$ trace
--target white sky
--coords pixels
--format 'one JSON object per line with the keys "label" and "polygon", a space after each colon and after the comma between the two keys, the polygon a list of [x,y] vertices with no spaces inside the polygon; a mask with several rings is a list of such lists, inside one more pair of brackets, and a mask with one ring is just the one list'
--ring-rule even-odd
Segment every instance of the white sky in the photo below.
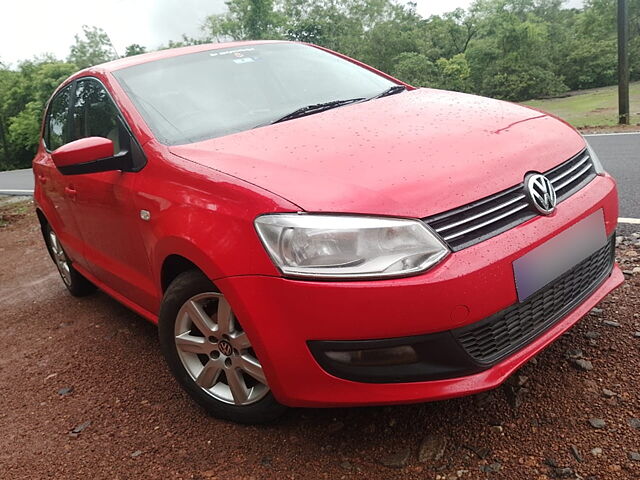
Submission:
{"label": "white sky", "polygon": [[[183,33],[196,37],[201,35],[200,24],[207,15],[225,11],[224,0],[104,0],[100,2],[83,0],[4,0],[0,17],[0,61],[14,66],[17,61],[50,52],[62,60],[68,55],[69,47],[74,41],[74,35],[81,32],[82,25],[101,27],[108,33],[118,53],[123,54],[126,46],[135,42],[153,49],[171,39],[179,40]],[[439,14],[461,7],[468,7],[473,0],[416,0],[418,12],[424,16]],[[581,0],[570,0],[573,4]]]}

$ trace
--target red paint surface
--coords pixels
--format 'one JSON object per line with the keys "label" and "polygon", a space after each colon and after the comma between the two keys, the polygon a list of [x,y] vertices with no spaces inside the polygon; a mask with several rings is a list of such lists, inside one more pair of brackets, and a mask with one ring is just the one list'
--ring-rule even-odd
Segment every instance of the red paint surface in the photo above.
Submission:
{"label": "red paint surface", "polygon": [[352,212],[413,217],[426,217],[481,198],[518,184],[528,170],[545,171],[585,149],[584,140],[576,131],[552,118],[518,105],[459,93],[420,89],[370,102],[352,105],[287,122],[193,144],[169,148],[175,154],[268,188],[307,211]]}
{"label": "red paint surface", "polygon": [[93,161],[114,156],[114,147],[113,143],[110,139],[99,137],[87,137],[66,144],[51,153],[53,163],[58,167],[64,167]]}

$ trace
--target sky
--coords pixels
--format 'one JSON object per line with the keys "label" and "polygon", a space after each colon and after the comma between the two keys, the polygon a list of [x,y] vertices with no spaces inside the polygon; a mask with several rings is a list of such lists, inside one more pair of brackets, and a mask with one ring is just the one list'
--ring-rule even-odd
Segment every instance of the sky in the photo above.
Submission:
{"label": "sky", "polygon": [[[0,17],[0,62],[16,67],[17,61],[48,53],[62,59],[67,56],[75,34],[80,33],[83,25],[102,27],[108,34],[118,53],[123,55],[126,45],[137,43],[152,49],[171,40],[180,40],[182,33],[195,37],[201,36],[200,28],[204,18],[211,14],[225,12],[224,0],[106,0],[101,2],[70,0],[8,0]],[[473,0],[415,0],[418,12],[424,16],[443,13],[459,7],[467,8]]]}

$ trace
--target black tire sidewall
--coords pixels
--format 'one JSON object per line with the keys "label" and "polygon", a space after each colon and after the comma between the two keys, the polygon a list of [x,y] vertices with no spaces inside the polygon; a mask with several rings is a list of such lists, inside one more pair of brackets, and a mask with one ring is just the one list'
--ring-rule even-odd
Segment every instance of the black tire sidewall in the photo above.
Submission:
{"label": "black tire sidewall", "polygon": [[168,287],[164,296],[160,311],[158,327],[161,350],[172,374],[189,395],[210,414],[218,418],[239,423],[252,424],[266,423],[274,420],[283,414],[286,408],[275,400],[271,392],[257,402],[244,406],[231,405],[220,401],[208,394],[199,387],[191,377],[182,364],[176,348],[174,330],[178,313],[186,301],[198,294],[208,292],[218,292],[214,284],[203,274],[195,269],[178,275]]}

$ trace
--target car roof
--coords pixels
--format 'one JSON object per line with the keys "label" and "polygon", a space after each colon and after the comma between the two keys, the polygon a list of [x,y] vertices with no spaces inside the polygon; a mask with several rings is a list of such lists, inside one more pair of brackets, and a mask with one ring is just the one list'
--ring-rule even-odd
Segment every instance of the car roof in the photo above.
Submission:
{"label": "car roof", "polygon": [[89,71],[111,72],[125,68],[162,59],[198,52],[251,45],[273,43],[287,43],[286,41],[268,40],[261,40],[257,41],[243,41],[216,43],[212,43],[161,50],[129,57],[125,57],[112,61],[87,68],[78,73]]}

